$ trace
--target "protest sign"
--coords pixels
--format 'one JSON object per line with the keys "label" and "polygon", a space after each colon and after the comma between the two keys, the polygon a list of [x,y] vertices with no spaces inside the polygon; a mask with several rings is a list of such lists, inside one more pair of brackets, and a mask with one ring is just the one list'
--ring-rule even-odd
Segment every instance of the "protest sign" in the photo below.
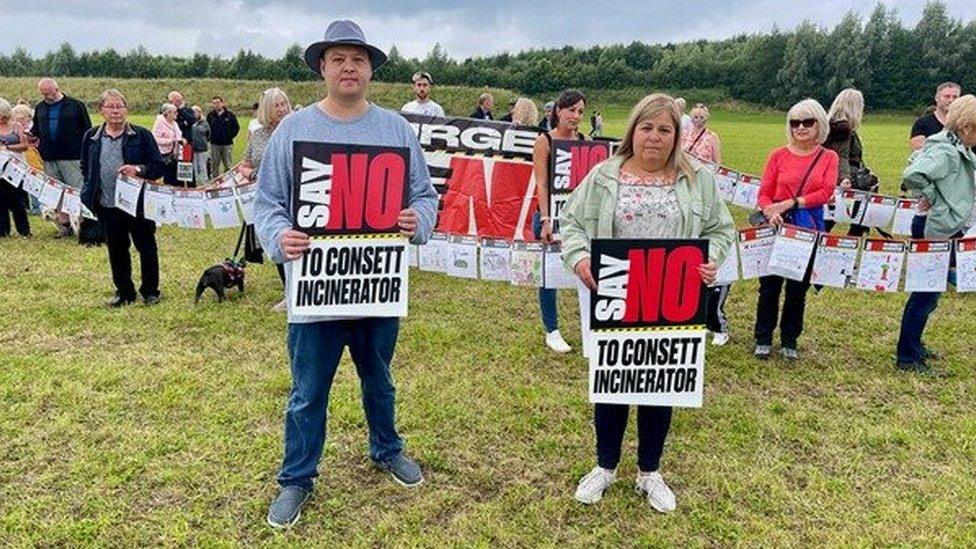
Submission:
{"label": "protest sign", "polygon": [[229,188],[217,188],[206,191],[206,210],[213,228],[223,228],[238,227],[240,223],[237,210],[237,203],[233,189]]}
{"label": "protest sign", "polygon": [[115,207],[134,217],[137,216],[138,207],[143,184],[143,180],[135,178],[131,178],[123,175],[119,175],[116,182],[114,199]]}
{"label": "protest sign", "polygon": [[609,157],[609,143],[598,141],[574,140],[552,140],[549,162],[548,184],[549,200],[549,214],[554,232],[558,233],[558,222],[564,205],[571,193],[591,170],[595,166]]}
{"label": "protest sign", "polygon": [[811,284],[845,289],[854,274],[860,239],[856,237],[833,236],[828,234],[820,234],[811,275]]}
{"label": "protest sign", "polygon": [[763,226],[743,229],[739,230],[739,255],[742,266],[742,280],[757,278],[768,275],[768,266],[770,255],[776,239],[776,228],[771,226]]}
{"label": "protest sign", "polygon": [[862,245],[862,251],[858,268],[857,288],[879,292],[892,292],[897,291],[900,283],[906,246],[905,242],[901,241],[874,239],[864,239]]}
{"label": "protest sign", "polygon": [[904,292],[946,292],[952,247],[951,241],[927,241],[921,240],[910,242],[906,262],[905,283]]}
{"label": "protest sign", "polygon": [[818,237],[816,232],[783,224],[778,228],[767,266],[767,273],[798,281],[803,281]]}
{"label": "protest sign", "polygon": [[488,238],[480,240],[480,276],[483,280],[511,282],[511,243],[503,239],[493,239]]}
{"label": "protest sign", "polygon": [[956,261],[956,290],[959,292],[972,292],[976,291],[976,238],[963,238],[955,241]]}
{"label": "protest sign", "polygon": [[512,284],[520,286],[542,287],[544,282],[543,267],[543,255],[545,246],[539,242],[514,242],[511,251],[511,264],[510,271]]}
{"label": "protest sign", "polygon": [[478,241],[476,236],[470,236],[452,235],[448,238],[449,258],[447,268],[447,275],[461,278],[478,279]]}
{"label": "protest sign", "polygon": [[892,224],[892,233],[898,235],[911,235],[911,230],[912,222],[917,212],[917,201],[913,199],[898,199],[897,202]]}

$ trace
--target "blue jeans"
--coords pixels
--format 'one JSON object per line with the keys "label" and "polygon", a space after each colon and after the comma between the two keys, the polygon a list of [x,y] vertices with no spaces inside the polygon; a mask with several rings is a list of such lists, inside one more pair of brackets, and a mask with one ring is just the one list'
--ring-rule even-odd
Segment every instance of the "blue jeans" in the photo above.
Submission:
{"label": "blue jeans", "polygon": [[[545,331],[548,333],[558,330],[557,301],[555,289],[539,288],[538,294],[541,316]],[[533,234],[536,239],[541,238],[541,228],[542,226],[540,213],[538,211],[533,214],[532,220]]]}
{"label": "blue jeans", "polygon": [[288,324],[288,343],[292,380],[292,387],[285,418],[284,457],[278,480],[281,486],[296,485],[311,489],[325,441],[329,392],[344,349],[347,345],[361,382],[362,402],[369,430],[369,454],[374,461],[387,461],[399,455],[403,449],[403,442],[395,429],[395,389],[390,372],[390,363],[394,353],[399,324],[399,318],[368,318],[364,319],[330,321],[302,324]]}
{"label": "blue jeans", "polygon": [[[897,362],[902,363],[912,363],[925,361],[925,347],[922,341],[922,336],[929,318],[937,307],[941,292],[911,292],[904,308],[897,347]],[[926,216],[914,216],[912,223],[912,237],[918,239],[923,238],[926,220]],[[955,284],[954,272],[950,270],[949,277],[949,282]],[[953,238],[961,236],[957,234]]]}

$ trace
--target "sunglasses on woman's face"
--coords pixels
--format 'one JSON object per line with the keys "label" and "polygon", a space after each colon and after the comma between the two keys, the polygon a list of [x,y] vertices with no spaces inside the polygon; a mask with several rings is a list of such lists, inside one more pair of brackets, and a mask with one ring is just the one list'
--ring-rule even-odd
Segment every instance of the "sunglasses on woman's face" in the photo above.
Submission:
{"label": "sunglasses on woman's face", "polygon": [[808,128],[812,128],[817,122],[815,118],[806,118],[808,119],[796,120],[789,120],[789,126],[793,129],[797,129],[801,127]]}

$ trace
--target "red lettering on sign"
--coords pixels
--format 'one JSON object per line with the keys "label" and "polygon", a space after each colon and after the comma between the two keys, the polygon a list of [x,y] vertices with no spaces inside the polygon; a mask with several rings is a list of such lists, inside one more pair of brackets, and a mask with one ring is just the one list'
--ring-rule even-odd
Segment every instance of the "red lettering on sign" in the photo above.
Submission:
{"label": "red lettering on sign", "polygon": [[326,228],[340,230],[388,230],[396,227],[399,213],[402,208],[406,177],[406,167],[402,157],[394,153],[381,153],[370,159],[367,153],[333,153],[331,160],[333,168],[329,218]]}
{"label": "red lettering on sign", "polygon": [[629,323],[644,322],[656,322],[660,316],[661,300],[666,251],[662,249],[643,250],[637,249],[631,249],[628,255],[630,268],[628,274],[624,321]]}
{"label": "red lettering on sign", "polygon": [[609,146],[602,144],[594,144],[590,145],[580,145],[571,147],[571,170],[568,190],[574,190],[591,170],[594,166],[608,158],[609,152]]}
{"label": "red lettering on sign", "polygon": [[682,246],[668,252],[663,249],[641,250],[630,250],[628,257],[630,268],[628,276],[624,322],[633,323],[641,322],[656,323],[662,316],[668,323],[678,325],[691,321],[697,314],[700,298],[701,280],[697,267],[703,263],[704,258],[701,250],[693,246]]}
{"label": "red lettering on sign", "polygon": [[370,161],[365,210],[366,223],[373,228],[384,228],[396,226],[399,214],[402,208],[406,177],[406,168],[402,157],[394,153],[381,153]]}
{"label": "red lettering on sign", "polygon": [[[451,158],[451,176],[446,182],[447,190],[443,197],[442,208],[438,217],[437,231],[453,234],[468,234],[472,218],[472,210],[476,234],[480,237],[492,238],[533,240],[531,229],[531,215],[536,209],[534,189],[530,189],[532,166],[528,163],[495,161],[490,174],[490,181],[486,182],[484,159],[455,156]],[[524,208],[525,196],[531,192],[531,201],[528,208]],[[522,235],[515,234],[521,220]]]}

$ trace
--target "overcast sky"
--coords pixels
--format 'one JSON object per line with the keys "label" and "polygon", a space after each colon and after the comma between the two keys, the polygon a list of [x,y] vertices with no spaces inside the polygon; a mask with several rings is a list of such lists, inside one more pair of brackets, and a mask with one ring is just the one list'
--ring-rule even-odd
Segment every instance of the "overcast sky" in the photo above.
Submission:
{"label": "overcast sky", "polygon": [[[361,24],[369,40],[386,50],[394,44],[408,57],[424,57],[438,41],[452,58],[460,58],[542,47],[623,43],[635,40],[653,43],[725,38],[736,34],[768,31],[775,25],[789,30],[805,18],[830,28],[853,8],[866,19],[875,4],[869,1],[837,0],[700,0],[696,2],[644,0],[569,2],[511,0],[435,2],[408,0],[358,0],[354,1],[192,0],[181,2],[141,2],[121,0],[29,1],[0,0],[0,13],[7,14],[0,36],[0,49],[7,54],[20,45],[33,54],[42,54],[67,40],[78,52],[111,47],[124,52],[141,44],[152,52],[184,55],[199,52],[231,56],[242,48],[279,58],[290,43],[306,44],[321,37],[330,19],[352,18]],[[915,26],[926,0],[892,0],[884,3],[897,10],[906,26]],[[945,0],[951,16],[969,21],[976,16],[972,0]]]}

